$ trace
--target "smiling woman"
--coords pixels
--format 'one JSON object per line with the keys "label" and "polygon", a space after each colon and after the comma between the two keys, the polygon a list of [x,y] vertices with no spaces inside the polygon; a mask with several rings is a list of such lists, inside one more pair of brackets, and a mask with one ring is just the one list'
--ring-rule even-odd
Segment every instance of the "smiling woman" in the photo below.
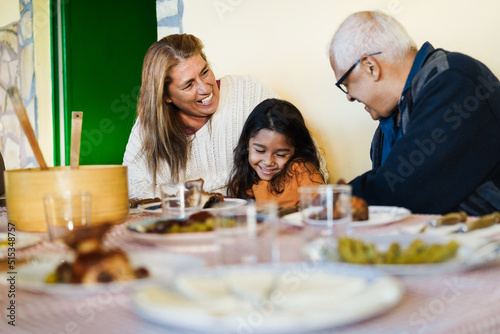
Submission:
{"label": "smiling woman", "polygon": [[149,198],[159,196],[159,184],[181,180],[192,180],[204,178],[204,191],[225,193],[227,180],[233,164],[233,152],[245,120],[255,106],[265,99],[278,96],[273,91],[254,78],[247,76],[225,76],[217,81],[208,63],[203,50],[203,44],[197,37],[187,34],[174,34],[166,37],[153,44],[146,54],[143,66],[142,82],[138,104],[138,118],[132,130],[126,150],[123,164],[128,166],[129,184],[129,197]]}

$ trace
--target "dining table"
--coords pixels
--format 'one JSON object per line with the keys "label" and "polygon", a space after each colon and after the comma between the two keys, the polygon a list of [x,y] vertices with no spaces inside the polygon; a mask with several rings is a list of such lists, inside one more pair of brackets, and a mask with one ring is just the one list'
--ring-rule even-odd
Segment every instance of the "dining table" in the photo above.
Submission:
{"label": "dining table", "polygon": [[[57,334],[98,333],[115,334],[197,333],[201,332],[153,322],[142,317],[134,310],[134,291],[124,290],[102,292],[94,294],[61,295],[43,291],[31,291],[16,283],[15,276],[16,270],[22,265],[23,259],[31,259],[51,253],[71,252],[65,244],[48,241],[47,233],[21,231],[13,229],[18,236],[29,235],[39,237],[41,241],[27,247],[16,249],[14,255],[4,251],[0,251],[0,263],[15,255],[16,269],[2,273],[0,288],[0,333],[19,334]],[[500,261],[491,261],[485,265],[457,271],[419,275],[401,275],[396,277],[403,289],[403,295],[396,305],[385,311],[365,319],[330,328],[317,329],[313,333],[391,333],[398,334],[421,333],[500,333]],[[108,247],[120,248],[128,253],[143,252],[153,252],[174,255],[188,255],[202,260],[206,267],[216,265],[217,248],[209,244],[186,247],[176,244],[151,242],[134,238],[126,228],[131,224],[157,218],[158,213],[131,210],[125,222],[113,225],[104,238],[104,244]],[[400,233],[404,231],[417,231],[429,220],[440,215],[411,214],[403,219],[383,224],[365,226],[358,224],[352,228],[352,236],[378,235]],[[306,261],[297,250],[304,247],[303,228],[291,228],[279,234],[280,263],[298,263]],[[7,207],[0,207],[0,233],[15,225],[8,222]],[[490,241],[500,240],[500,232],[489,236]],[[15,306],[14,317],[9,317],[10,309]]]}

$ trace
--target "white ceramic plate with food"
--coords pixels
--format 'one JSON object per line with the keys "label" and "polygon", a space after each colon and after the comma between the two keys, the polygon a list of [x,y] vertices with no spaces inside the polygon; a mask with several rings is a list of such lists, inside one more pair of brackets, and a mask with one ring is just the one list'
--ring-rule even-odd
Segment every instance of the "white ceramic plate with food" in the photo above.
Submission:
{"label": "white ceramic plate with food", "polygon": [[[192,232],[170,233],[160,233],[146,232],[146,228],[150,225],[165,219],[155,219],[151,220],[136,222],[128,225],[126,230],[128,236],[139,241],[142,241],[154,243],[163,243],[167,245],[189,245],[213,243],[215,239],[215,231]],[[262,227],[259,223],[257,228],[259,231]]]}
{"label": "white ceramic plate with food", "polygon": [[[354,227],[363,226],[371,226],[382,225],[394,222],[399,221],[408,217],[411,215],[411,211],[405,208],[392,206],[369,206],[369,220],[363,221],[354,221],[350,224]],[[303,221],[302,212],[298,212],[283,216],[281,219],[286,223],[298,226],[303,226]],[[319,221],[311,220],[309,222],[313,225],[316,221],[318,225],[324,224],[324,221],[318,220]]]}
{"label": "white ceramic plate with food", "polygon": [[[143,205],[138,206],[138,210],[142,211],[147,212],[161,213],[162,211],[161,202],[153,202],[155,203],[150,203]],[[248,202],[247,201],[242,199],[234,198],[225,198],[224,201],[222,208],[229,208],[244,205]],[[218,208],[210,208],[206,209],[202,209],[208,211],[216,210]]]}
{"label": "white ceramic plate with food", "polygon": [[364,243],[369,243],[374,244],[378,252],[385,252],[394,241],[399,244],[402,249],[407,249],[410,244],[417,239],[421,240],[427,245],[446,245],[453,239],[460,245],[455,256],[443,262],[423,264],[352,264],[341,262],[338,253],[337,243],[335,239],[320,238],[307,245],[304,252],[310,260],[318,262],[327,262],[342,263],[356,267],[370,267],[378,269],[392,275],[426,275],[447,273],[467,270],[496,261],[500,259],[500,243],[490,243],[486,240],[480,242],[469,243],[448,237],[441,236],[421,235],[369,235],[354,237]]}
{"label": "white ceramic plate with food", "polygon": [[403,295],[403,289],[399,282],[394,278],[366,268],[354,268],[342,265],[327,265],[317,266],[311,263],[291,263],[278,266],[264,265],[226,267],[222,269],[208,269],[192,272],[187,272],[177,277],[171,286],[147,288],[134,292],[134,310],[140,317],[164,326],[201,331],[205,333],[235,333],[239,332],[252,333],[300,333],[340,326],[360,321],[385,312],[397,304]]}
{"label": "white ceramic plate with food", "polygon": [[145,232],[146,227],[157,222],[163,219],[156,219],[152,220],[138,222],[130,224],[127,228],[128,235],[133,238],[141,241],[145,241],[159,243],[175,243],[196,242],[213,241],[215,235],[214,231],[197,232],[171,233],[159,233]]}
{"label": "white ceramic plate with food", "polygon": [[[118,282],[87,284],[57,283],[47,283],[46,279],[48,275],[54,272],[57,267],[63,260],[72,261],[72,255],[50,254],[46,254],[36,258],[32,258],[29,263],[16,268],[17,276],[16,287],[22,290],[27,290],[33,292],[62,295],[76,295],[102,293],[117,293],[125,291],[138,289],[159,281],[167,281],[179,272],[203,266],[203,261],[195,257],[178,254],[170,254],[162,252],[150,252],[143,251],[139,252],[132,252],[127,254],[131,264],[134,269],[141,267],[145,268],[149,273],[148,277],[134,280]],[[0,276],[6,277],[6,271],[0,274]],[[2,281],[0,284],[7,284],[7,281]]]}
{"label": "white ceramic plate with food", "polygon": [[[0,233],[0,252],[6,251],[10,248],[14,247],[16,249],[20,249],[35,245],[42,241],[42,238],[38,236],[20,232],[16,232],[10,235],[7,233]],[[13,243],[11,238],[9,242],[9,237],[14,239]]]}

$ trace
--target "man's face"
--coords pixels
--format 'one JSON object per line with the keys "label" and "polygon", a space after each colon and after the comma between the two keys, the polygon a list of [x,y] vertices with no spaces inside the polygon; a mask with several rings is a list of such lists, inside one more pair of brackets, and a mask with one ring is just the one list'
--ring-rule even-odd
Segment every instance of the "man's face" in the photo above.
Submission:
{"label": "man's face", "polygon": [[[365,110],[369,113],[373,120],[377,120],[389,117],[397,108],[398,97],[395,99],[388,88],[386,77],[380,75],[384,62],[375,62],[369,60],[374,57],[363,56],[361,60],[341,82],[342,87],[344,88],[347,99],[351,102],[357,101],[365,105]],[[344,69],[339,69],[335,62],[332,62],[332,68],[338,81],[348,71]],[[378,72],[373,71],[376,65]]]}

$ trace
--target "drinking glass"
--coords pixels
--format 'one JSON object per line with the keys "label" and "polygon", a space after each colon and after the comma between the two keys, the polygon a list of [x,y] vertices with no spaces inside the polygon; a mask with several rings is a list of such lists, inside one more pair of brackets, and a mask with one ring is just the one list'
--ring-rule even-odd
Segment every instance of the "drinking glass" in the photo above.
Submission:
{"label": "drinking glass", "polygon": [[240,206],[223,208],[216,210],[215,214],[216,220],[216,241],[218,248],[218,261],[219,265],[241,264],[272,263],[279,261],[279,250],[277,236],[278,221],[277,208],[276,204],[272,202],[263,203],[252,201],[248,201],[246,205]]}
{"label": "drinking glass", "polygon": [[49,240],[52,241],[63,239],[71,232],[83,227],[90,226],[91,222],[91,194],[87,191],[68,191],[61,194],[48,194],[44,196],[44,205],[47,228],[49,236]]}
{"label": "drinking glass", "polygon": [[301,204],[300,202],[303,223],[306,230],[306,238],[313,239],[320,236],[325,236],[328,238],[336,238],[349,235],[350,231],[352,218],[351,193],[351,185],[333,185],[329,184],[327,185],[300,187],[299,189]]}
{"label": "drinking glass", "polygon": [[202,186],[203,182],[198,180],[190,181],[161,184],[162,208],[163,216],[166,218],[186,218],[193,213],[201,210],[202,198]]}

